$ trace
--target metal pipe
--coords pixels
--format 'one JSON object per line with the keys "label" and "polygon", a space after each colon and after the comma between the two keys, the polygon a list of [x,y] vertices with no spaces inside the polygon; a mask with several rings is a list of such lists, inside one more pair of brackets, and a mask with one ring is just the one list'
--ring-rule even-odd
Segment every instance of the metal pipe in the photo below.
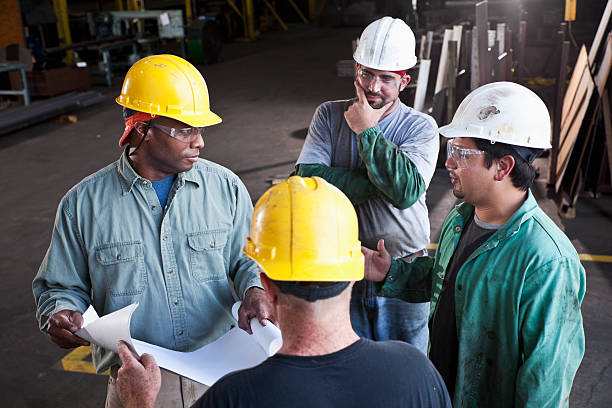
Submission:
{"label": "metal pipe", "polygon": [[285,32],[286,30],[287,32],[288,28],[287,26],[282,19],[278,14],[274,8],[268,1],[269,0],[263,0],[266,5],[276,19],[279,23]]}
{"label": "metal pipe", "polygon": [[302,20],[305,24],[309,24],[309,22],[307,18],[303,15],[298,6],[297,6],[293,0],[288,0],[288,1],[298,14]]}

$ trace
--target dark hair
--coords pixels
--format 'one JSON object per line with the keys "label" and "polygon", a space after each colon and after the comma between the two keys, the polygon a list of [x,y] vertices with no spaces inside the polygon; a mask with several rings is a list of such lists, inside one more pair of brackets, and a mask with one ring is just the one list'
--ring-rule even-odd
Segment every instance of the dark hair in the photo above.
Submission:
{"label": "dark hair", "polygon": [[525,191],[529,189],[533,183],[536,175],[536,171],[532,164],[533,161],[543,150],[523,147],[517,147],[501,142],[492,143],[488,140],[475,138],[475,142],[478,149],[485,152],[484,164],[486,168],[490,168],[494,161],[498,160],[507,155],[514,157],[515,164],[509,175],[514,186],[519,189]]}

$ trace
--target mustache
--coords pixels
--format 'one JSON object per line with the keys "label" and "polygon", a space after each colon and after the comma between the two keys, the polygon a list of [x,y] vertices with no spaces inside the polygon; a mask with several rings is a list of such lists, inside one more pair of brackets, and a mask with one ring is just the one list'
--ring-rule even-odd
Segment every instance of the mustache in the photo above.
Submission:
{"label": "mustache", "polygon": [[365,92],[366,97],[369,96],[383,97],[383,95],[379,93],[369,92]]}

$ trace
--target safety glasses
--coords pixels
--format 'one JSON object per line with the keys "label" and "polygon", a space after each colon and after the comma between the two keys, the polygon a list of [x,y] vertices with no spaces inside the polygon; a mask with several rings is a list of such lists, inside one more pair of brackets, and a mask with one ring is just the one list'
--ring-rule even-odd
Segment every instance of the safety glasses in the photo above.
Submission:
{"label": "safety glasses", "polygon": [[161,125],[150,121],[150,127],[159,129],[163,132],[172,137],[186,143],[190,143],[196,140],[199,136],[203,134],[203,127],[197,127],[177,128]]}
{"label": "safety glasses", "polygon": [[485,154],[485,152],[481,150],[466,148],[459,147],[453,144],[453,138],[447,142],[447,159],[452,159],[456,165],[460,169],[464,169],[469,168],[472,162],[471,158],[475,155]]}
{"label": "safety glasses", "polygon": [[381,87],[388,88],[393,88],[398,87],[401,80],[401,78],[388,74],[377,75],[370,71],[362,67],[358,68],[358,76],[362,84],[362,86],[366,87],[377,80],[379,80],[381,84]]}

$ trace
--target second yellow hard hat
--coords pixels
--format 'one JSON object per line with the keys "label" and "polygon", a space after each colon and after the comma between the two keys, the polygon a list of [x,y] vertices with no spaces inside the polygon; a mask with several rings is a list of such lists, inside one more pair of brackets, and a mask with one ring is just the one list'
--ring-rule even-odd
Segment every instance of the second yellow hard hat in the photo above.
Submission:
{"label": "second yellow hard hat", "polygon": [[251,258],[258,262],[270,279],[286,281],[352,281],[364,279],[364,260],[358,235],[358,225],[357,216],[351,202],[340,190],[319,177],[305,178],[295,176],[269,189],[264,193],[255,206],[252,218],[250,233],[244,252]]}

